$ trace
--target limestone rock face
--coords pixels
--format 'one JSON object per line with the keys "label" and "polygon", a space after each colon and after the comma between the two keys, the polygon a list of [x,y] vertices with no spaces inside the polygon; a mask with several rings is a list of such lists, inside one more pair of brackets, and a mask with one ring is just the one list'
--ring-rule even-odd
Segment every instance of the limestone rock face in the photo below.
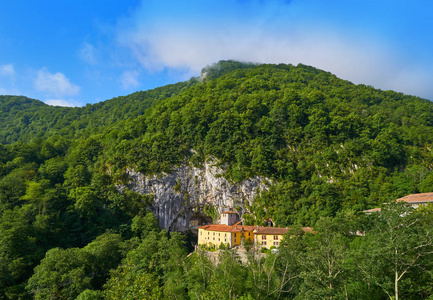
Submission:
{"label": "limestone rock face", "polygon": [[246,212],[246,203],[251,205],[254,198],[260,191],[269,189],[264,182],[271,182],[267,179],[262,177],[256,177],[245,180],[237,184],[231,183],[222,176],[223,170],[210,162],[206,162],[201,169],[190,165],[183,165],[175,168],[171,174],[161,173],[150,177],[130,169],[127,171],[130,178],[130,183],[127,187],[140,194],[150,194],[154,195],[153,211],[159,220],[161,227],[171,231],[184,231],[196,229],[198,225],[211,222],[213,219],[206,215],[206,208],[215,210],[219,213],[229,209],[235,210],[241,215]]}

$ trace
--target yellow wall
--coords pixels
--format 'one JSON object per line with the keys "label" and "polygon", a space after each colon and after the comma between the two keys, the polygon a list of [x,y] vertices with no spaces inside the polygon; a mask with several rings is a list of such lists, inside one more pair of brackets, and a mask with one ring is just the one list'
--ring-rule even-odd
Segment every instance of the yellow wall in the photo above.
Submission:
{"label": "yellow wall", "polygon": [[244,236],[245,240],[253,241],[254,235],[252,231],[243,232],[243,237],[241,232],[226,232],[212,231],[199,228],[198,237],[198,244],[201,245],[208,245],[206,246],[212,245],[218,247],[221,243],[226,244],[228,243],[230,247],[232,247],[241,244],[242,239]]}
{"label": "yellow wall", "polygon": [[232,233],[232,236],[233,246],[241,244],[243,238],[246,240],[244,241],[248,241],[252,242],[254,238],[254,233],[251,231],[246,231],[242,232],[236,232]]}
{"label": "yellow wall", "polygon": [[199,228],[198,237],[198,244],[201,245],[213,245],[217,247],[222,243],[225,244],[229,244],[230,248],[231,246],[232,248],[231,233],[229,232],[209,231],[204,229]]}
{"label": "yellow wall", "polygon": [[[283,235],[263,234],[255,234],[255,241],[257,246],[269,249],[272,247],[270,246],[274,246],[278,248],[283,238]],[[262,243],[265,242],[267,243]]]}

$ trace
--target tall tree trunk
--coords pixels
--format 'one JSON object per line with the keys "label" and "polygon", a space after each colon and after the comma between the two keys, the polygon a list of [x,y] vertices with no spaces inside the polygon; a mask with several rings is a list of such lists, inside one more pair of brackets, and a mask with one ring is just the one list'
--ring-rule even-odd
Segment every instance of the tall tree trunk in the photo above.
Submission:
{"label": "tall tree trunk", "polygon": [[399,299],[398,290],[398,271],[396,267],[395,272],[395,300],[398,300]]}

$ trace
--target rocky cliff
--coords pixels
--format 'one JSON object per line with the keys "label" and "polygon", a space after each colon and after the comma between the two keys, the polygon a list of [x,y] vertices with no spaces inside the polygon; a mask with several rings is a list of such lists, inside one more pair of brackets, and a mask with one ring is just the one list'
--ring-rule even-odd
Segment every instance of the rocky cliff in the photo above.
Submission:
{"label": "rocky cliff", "polygon": [[130,178],[129,188],[141,194],[150,194],[154,196],[154,200],[152,210],[158,218],[161,226],[170,231],[182,231],[195,230],[197,226],[215,221],[221,212],[228,209],[236,210],[240,216],[247,211],[246,203],[251,205],[254,198],[260,191],[269,189],[266,184],[269,180],[262,177],[254,177],[236,184],[230,182],[222,176],[223,170],[211,162],[207,162],[200,168],[189,165],[183,165],[175,168],[170,174],[162,173],[151,176],[147,176],[131,169],[127,171]]}

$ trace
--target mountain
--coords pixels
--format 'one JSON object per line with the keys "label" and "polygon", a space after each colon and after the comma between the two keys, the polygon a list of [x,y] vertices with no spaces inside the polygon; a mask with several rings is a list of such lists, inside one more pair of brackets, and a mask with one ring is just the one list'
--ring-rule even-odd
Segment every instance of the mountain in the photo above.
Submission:
{"label": "mountain", "polygon": [[21,96],[0,96],[0,143],[7,144],[19,141],[27,142],[36,137],[40,137],[47,138],[56,135],[60,135],[66,138],[72,138],[82,136],[88,136],[99,131],[101,127],[105,127],[122,120],[143,115],[146,109],[150,107],[153,103],[176,94],[193,84],[194,80],[175,84],[169,85],[151,90],[138,92],[125,96],[118,97],[94,104],[88,104],[83,107],[56,107],[47,105],[40,101]]}
{"label": "mountain", "polygon": [[[312,227],[319,219],[344,215],[357,216],[365,209],[371,208],[412,193],[433,191],[433,104],[428,100],[391,91],[382,91],[366,85],[357,85],[311,66],[256,64],[223,61],[205,68],[199,78],[78,108],[53,107],[25,97],[0,96],[0,288],[0,296],[26,294],[25,283],[47,252],[63,257],[60,250],[49,250],[57,246],[73,253],[77,247],[84,247],[97,238],[114,232],[126,239],[149,232],[148,224],[142,220],[150,208],[158,218],[159,225],[171,231],[181,230],[190,234],[198,224],[216,218],[223,209],[233,209],[240,213],[247,224],[259,224],[270,218],[279,226],[303,225]],[[100,273],[88,269],[86,274],[108,274],[109,268]],[[95,253],[99,246],[89,246],[88,251]],[[101,285],[107,277],[98,277]],[[134,248],[135,241],[124,247]]]}
{"label": "mountain", "polygon": [[[426,191],[429,187],[425,181],[432,170],[430,146],[433,141],[433,104],[427,100],[390,91],[381,91],[365,85],[355,85],[324,71],[306,65],[262,65],[229,61],[223,61],[203,69],[201,76],[188,81],[126,96],[79,108],[51,107],[41,102],[23,97],[1,96],[0,101],[0,137],[5,143],[19,140],[25,143],[35,138],[52,139],[64,138],[76,145],[68,150],[70,157],[81,143],[91,143],[99,146],[80,150],[85,153],[95,148],[94,153],[88,154],[91,161],[108,166],[113,177],[117,180],[125,177],[125,170],[131,169],[142,174],[170,173],[175,167],[186,164],[201,165],[210,159],[218,161],[217,166],[223,169],[223,176],[231,182],[239,182],[259,175],[273,182],[269,190],[253,202],[258,213],[263,210],[263,202],[267,203],[266,215],[284,224],[300,223],[307,224],[320,215],[334,215],[342,209],[353,208],[360,210],[412,192]],[[255,210],[242,203],[244,211]]]}
{"label": "mountain", "polygon": [[[125,138],[125,130],[110,131],[109,135],[113,142],[108,143],[107,162],[115,175],[124,176],[124,170],[131,168],[143,174],[153,174],[164,171],[170,173],[173,167],[190,163],[199,166],[209,159],[216,159],[223,170],[223,176],[232,182],[239,182],[259,175],[273,182],[269,189],[251,203],[240,201],[243,211],[252,212],[255,218],[271,217],[278,223],[286,225],[296,223],[309,224],[321,216],[330,216],[347,209],[361,210],[417,191],[429,191],[432,165],[431,145],[433,141],[433,106],[430,101],[390,91],[381,91],[365,85],[355,85],[326,72],[305,65],[247,65],[243,68],[221,73],[219,77],[204,78],[203,83],[194,86],[177,95],[163,100],[153,107],[146,118],[125,121],[125,125],[132,134]],[[219,73],[224,66],[215,65]]]}

